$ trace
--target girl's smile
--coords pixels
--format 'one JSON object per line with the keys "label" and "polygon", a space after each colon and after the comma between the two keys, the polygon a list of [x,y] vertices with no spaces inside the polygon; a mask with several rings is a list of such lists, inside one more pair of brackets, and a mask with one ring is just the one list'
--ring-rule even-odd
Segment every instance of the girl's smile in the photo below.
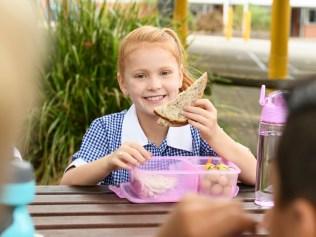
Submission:
{"label": "girl's smile", "polygon": [[166,99],[166,95],[154,95],[152,96],[148,96],[142,97],[149,103],[156,104],[158,105],[163,103],[164,99],[165,97]]}

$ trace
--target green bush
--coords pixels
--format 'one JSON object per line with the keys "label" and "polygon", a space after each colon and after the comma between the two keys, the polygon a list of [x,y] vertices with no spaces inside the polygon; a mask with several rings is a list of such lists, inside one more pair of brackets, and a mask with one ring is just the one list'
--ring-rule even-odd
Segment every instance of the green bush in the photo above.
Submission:
{"label": "green bush", "polygon": [[[259,6],[251,5],[250,4],[249,9],[251,13],[251,27],[253,31],[269,31],[270,29],[271,13],[271,9],[272,8]],[[234,9],[234,19],[233,26],[234,24],[234,29],[239,30],[241,30],[242,26],[243,12],[243,6],[237,5]]]}
{"label": "green bush", "polygon": [[37,114],[37,119],[32,131],[30,148],[26,157],[31,161],[35,168],[37,180],[40,184],[56,183],[61,176],[72,154],[79,148],[84,132],[93,119],[102,115],[119,111],[127,107],[130,102],[119,92],[116,76],[116,68],[119,40],[126,34],[138,26],[147,24],[156,25],[158,21],[156,16],[140,16],[140,10],[138,5],[132,4],[121,6],[117,4],[110,7],[104,4],[98,8],[93,1],[71,1],[72,5],[60,5],[59,1],[55,1],[55,9],[59,9],[55,12],[56,22],[47,28],[53,39],[53,48],[50,54],[50,62],[44,77],[43,104]]}
{"label": "green bush", "polygon": [[251,6],[250,5],[250,10],[252,13],[252,28],[255,30],[268,31],[270,30],[271,16],[271,8],[269,7]]}

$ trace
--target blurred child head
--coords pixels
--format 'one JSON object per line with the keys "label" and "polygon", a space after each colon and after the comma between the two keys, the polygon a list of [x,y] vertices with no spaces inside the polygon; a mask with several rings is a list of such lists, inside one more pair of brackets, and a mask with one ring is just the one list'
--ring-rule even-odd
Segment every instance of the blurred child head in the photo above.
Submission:
{"label": "blurred child head", "polygon": [[[27,114],[34,104],[38,87],[37,79],[39,75],[39,67],[42,61],[43,49],[43,36],[39,27],[39,23],[35,9],[31,1],[9,0],[2,0],[0,3],[0,163],[0,174],[3,178],[5,170],[5,162],[12,157],[13,147],[23,134],[21,132],[22,126],[25,121]],[[4,180],[0,178],[0,183]]]}
{"label": "blurred child head", "polygon": [[316,180],[315,176],[316,172],[316,81],[311,81],[294,89],[290,95],[288,101],[289,115],[279,146],[277,156],[275,162],[273,175],[275,194],[275,207],[272,212],[271,231],[271,236],[302,236],[306,237],[311,236],[316,236]]}
{"label": "blurred child head", "polygon": [[155,107],[176,97],[179,91],[186,89],[192,82],[184,66],[185,61],[184,56],[184,51],[179,39],[173,30],[166,28],[158,28],[151,26],[143,26],[129,33],[122,41],[120,47],[118,61],[118,79],[122,92],[126,95],[130,97],[135,106],[138,116],[155,116],[153,110]]}

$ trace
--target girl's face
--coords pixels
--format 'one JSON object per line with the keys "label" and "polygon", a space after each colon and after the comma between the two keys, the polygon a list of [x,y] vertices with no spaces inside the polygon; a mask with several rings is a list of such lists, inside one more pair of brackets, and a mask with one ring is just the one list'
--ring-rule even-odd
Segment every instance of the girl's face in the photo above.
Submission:
{"label": "girl's face", "polygon": [[180,69],[180,67],[175,57],[168,49],[164,49],[162,45],[157,43],[140,43],[139,47],[130,52],[124,60],[124,64],[125,66],[123,75],[118,76],[120,87],[124,94],[129,96],[134,104],[138,115],[139,116],[145,115],[154,116],[153,110],[156,107],[171,100],[176,97],[182,84],[183,75]]}

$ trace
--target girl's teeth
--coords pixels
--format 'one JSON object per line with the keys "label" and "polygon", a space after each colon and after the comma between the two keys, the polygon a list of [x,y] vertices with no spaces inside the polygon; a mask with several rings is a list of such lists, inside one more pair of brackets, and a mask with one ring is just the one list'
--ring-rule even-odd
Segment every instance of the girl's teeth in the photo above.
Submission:
{"label": "girl's teeth", "polygon": [[164,96],[156,96],[152,97],[147,97],[148,100],[153,101],[158,101],[164,98],[162,97]]}

